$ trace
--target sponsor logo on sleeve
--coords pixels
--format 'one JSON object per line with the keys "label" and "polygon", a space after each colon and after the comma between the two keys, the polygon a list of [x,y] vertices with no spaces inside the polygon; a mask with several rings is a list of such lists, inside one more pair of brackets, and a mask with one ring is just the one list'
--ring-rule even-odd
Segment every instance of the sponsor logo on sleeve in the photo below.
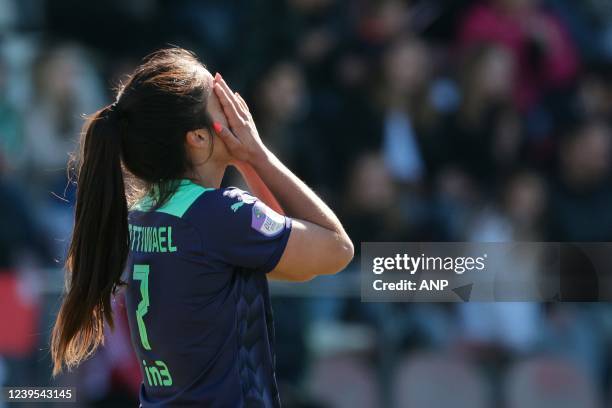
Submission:
{"label": "sponsor logo on sleeve", "polygon": [[260,202],[256,202],[252,208],[252,218],[251,227],[265,236],[272,237],[277,235],[283,231],[285,224],[285,220],[283,216],[277,213]]}

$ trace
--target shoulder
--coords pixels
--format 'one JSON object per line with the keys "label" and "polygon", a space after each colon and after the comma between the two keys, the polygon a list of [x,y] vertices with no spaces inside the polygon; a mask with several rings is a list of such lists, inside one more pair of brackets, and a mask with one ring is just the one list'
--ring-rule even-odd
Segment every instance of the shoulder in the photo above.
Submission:
{"label": "shoulder", "polygon": [[190,208],[185,214],[185,219],[189,222],[197,226],[206,227],[207,230],[225,228],[239,221],[246,221],[246,213],[250,213],[249,207],[251,207],[258,202],[257,198],[245,191],[234,187],[228,187],[208,191],[198,197]]}
{"label": "shoulder", "polygon": [[286,224],[285,217],[275,212],[254,196],[248,192],[235,187],[228,187],[208,192],[199,197],[191,208],[185,215],[188,221],[192,224],[199,227],[205,233],[211,233],[218,237],[228,234],[236,233],[247,236],[255,231],[264,236],[272,237],[281,232]]}
{"label": "shoulder", "polygon": [[185,216],[189,218],[193,217],[210,216],[219,216],[225,214],[235,213],[243,206],[247,204],[254,204],[258,199],[245,191],[235,187],[226,187],[228,188],[213,189],[203,194],[199,195]]}

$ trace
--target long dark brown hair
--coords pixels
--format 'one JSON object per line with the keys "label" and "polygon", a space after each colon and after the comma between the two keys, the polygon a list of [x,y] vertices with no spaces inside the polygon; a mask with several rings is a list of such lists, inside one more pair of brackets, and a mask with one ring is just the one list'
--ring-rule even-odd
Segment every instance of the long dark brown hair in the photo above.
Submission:
{"label": "long dark brown hair", "polygon": [[52,333],[51,348],[55,376],[65,367],[71,369],[92,354],[103,341],[105,321],[113,328],[111,298],[122,284],[121,277],[127,259],[129,246],[127,190],[131,192],[132,180],[137,180],[145,189],[157,191],[157,205],[161,204],[176,190],[177,180],[185,176],[191,168],[185,148],[185,136],[188,131],[203,128],[211,129],[211,120],[207,110],[207,101],[211,91],[205,75],[206,70],[193,54],[180,48],[171,48],[158,51],[148,56],[143,61],[118,89],[115,102],[94,113],[84,125],[74,167],[77,189],[74,229],[66,260],[66,292]]}

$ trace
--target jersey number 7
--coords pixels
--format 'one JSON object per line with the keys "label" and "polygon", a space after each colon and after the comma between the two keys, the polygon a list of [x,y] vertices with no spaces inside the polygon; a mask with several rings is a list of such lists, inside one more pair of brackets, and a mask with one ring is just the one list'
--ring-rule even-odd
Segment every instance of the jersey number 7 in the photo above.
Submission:
{"label": "jersey number 7", "polygon": [[140,291],[142,298],[137,307],[136,314],[141,343],[144,349],[151,350],[148,338],[145,324],[143,319],[148,311],[149,305],[149,293],[148,289],[149,269],[149,265],[135,264],[133,270],[133,279],[140,281]]}

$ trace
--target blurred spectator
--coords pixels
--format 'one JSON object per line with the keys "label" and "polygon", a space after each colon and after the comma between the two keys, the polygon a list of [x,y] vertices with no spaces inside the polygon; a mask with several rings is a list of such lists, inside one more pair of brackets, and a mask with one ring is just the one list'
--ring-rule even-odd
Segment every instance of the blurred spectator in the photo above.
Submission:
{"label": "blurred spectator", "polygon": [[260,80],[254,96],[256,115],[258,122],[258,127],[268,146],[283,160],[289,163],[292,167],[309,164],[297,160],[300,154],[310,152],[316,146],[308,146],[309,143],[313,143],[310,136],[306,131],[304,121],[306,97],[304,79],[301,69],[293,62],[287,61],[275,64]]}
{"label": "blurred spectator", "polygon": [[57,182],[64,179],[66,164],[70,153],[76,149],[76,143],[83,121],[83,115],[92,113],[102,105],[105,100],[101,85],[95,69],[84,50],[72,45],[65,45],[52,48],[42,54],[34,66],[33,77],[34,88],[25,129],[25,138],[27,157],[27,166],[30,171],[31,181],[45,188],[54,188],[61,184]]}
{"label": "blurred spectator", "polygon": [[608,118],[612,117],[612,64],[607,63],[591,64],[579,80],[576,101],[578,105],[575,114],[583,117],[596,119],[597,118]]}
{"label": "blurred spectator", "polygon": [[491,193],[496,183],[509,172],[519,159],[520,149],[523,140],[521,120],[517,112],[513,107],[511,98],[514,84],[514,64],[510,54],[501,47],[483,46],[471,50],[470,54],[466,56],[462,68],[459,82],[461,99],[459,109],[448,117],[438,131],[437,139],[445,146],[447,150],[437,149],[445,154],[438,159],[438,164],[451,163],[466,171],[468,175],[476,181],[480,187]]}
{"label": "blurred spectator", "polygon": [[474,241],[491,242],[520,241],[528,241],[537,242],[543,240],[545,233],[545,227],[544,220],[547,207],[546,186],[543,181],[537,174],[526,170],[517,172],[507,179],[500,194],[500,199],[498,203],[484,209],[474,218],[470,228],[470,236]]}
{"label": "blurred spectator", "polygon": [[360,4],[362,7],[359,14],[360,19],[357,29],[358,35],[365,41],[371,45],[384,45],[392,42],[409,28],[410,16],[410,4],[400,0],[385,0],[374,2],[364,1]]}
{"label": "blurred spectator", "polygon": [[71,155],[77,148],[77,141],[83,122],[83,117],[94,112],[104,105],[106,99],[94,64],[87,51],[76,45],[62,44],[43,51],[34,62],[32,73],[33,92],[27,108],[24,130],[24,149],[25,153],[24,170],[29,189],[45,224],[56,244],[56,258],[62,258],[72,226],[70,200],[73,186],[68,184],[66,178],[66,165]]}
{"label": "blurred spectator", "polygon": [[408,233],[402,220],[401,208],[397,205],[399,198],[396,186],[394,185],[390,174],[386,169],[382,157],[374,152],[370,152],[357,159],[353,168],[347,188],[344,205],[344,217],[350,236],[358,242],[375,241],[401,241],[403,236]]}
{"label": "blurred spectator", "polygon": [[551,199],[551,229],[549,233],[552,239],[564,241],[610,241],[612,237],[612,214],[608,210],[612,205],[612,186],[610,182],[612,135],[610,126],[606,122],[594,120],[578,123],[570,129],[561,143],[559,155],[559,171]]}
{"label": "blurred spectator", "polygon": [[543,220],[548,207],[546,186],[541,177],[534,173],[527,171],[523,171],[514,175],[507,184],[506,190],[503,194],[503,201],[504,209],[513,227],[513,239],[520,241],[530,241],[537,242],[543,240],[544,230]]}
{"label": "blurred spectator", "polygon": [[405,183],[420,184],[425,176],[425,165],[414,123],[418,122],[420,113],[424,108],[431,70],[427,47],[421,42],[414,39],[400,39],[388,50],[383,59],[384,83],[380,90],[378,96],[382,101],[384,111],[383,136],[383,151],[386,165],[395,181]]}
{"label": "blurred spectator", "polygon": [[510,51],[517,69],[516,75],[517,86],[514,90],[514,98],[517,105],[522,111],[530,109],[540,100],[542,93],[553,88],[568,86],[577,73],[578,65],[578,57],[572,41],[560,20],[540,7],[539,0],[491,0],[484,3],[477,3],[466,15],[460,28],[459,39],[461,47],[468,48],[475,44],[490,43],[501,45]]}

